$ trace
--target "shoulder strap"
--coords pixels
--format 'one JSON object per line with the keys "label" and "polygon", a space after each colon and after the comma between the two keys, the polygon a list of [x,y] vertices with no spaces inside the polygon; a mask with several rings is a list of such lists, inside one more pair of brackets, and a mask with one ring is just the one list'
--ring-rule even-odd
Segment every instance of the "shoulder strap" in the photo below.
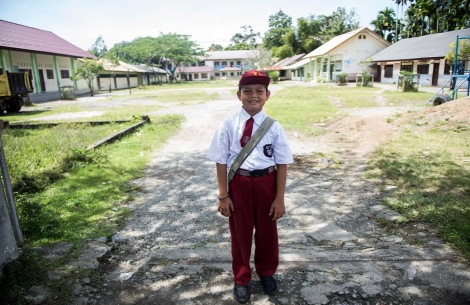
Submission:
{"label": "shoulder strap", "polygon": [[246,145],[245,145],[237,156],[235,160],[230,168],[228,175],[228,184],[232,180],[236,172],[253,150],[273,124],[276,120],[268,116],[263,122],[255,133],[250,139]]}

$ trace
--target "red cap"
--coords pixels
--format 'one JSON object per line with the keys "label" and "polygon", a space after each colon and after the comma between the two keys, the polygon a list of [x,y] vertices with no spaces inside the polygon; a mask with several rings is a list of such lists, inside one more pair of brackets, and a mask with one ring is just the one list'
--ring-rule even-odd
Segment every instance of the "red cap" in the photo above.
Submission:
{"label": "red cap", "polygon": [[262,85],[268,87],[268,86],[270,82],[270,78],[264,73],[258,70],[252,70],[245,72],[240,78],[238,86],[255,85]]}

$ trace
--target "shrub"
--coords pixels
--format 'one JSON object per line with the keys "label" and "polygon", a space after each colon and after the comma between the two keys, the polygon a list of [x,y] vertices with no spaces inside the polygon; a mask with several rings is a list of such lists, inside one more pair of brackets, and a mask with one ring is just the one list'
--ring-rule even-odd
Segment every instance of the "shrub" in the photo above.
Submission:
{"label": "shrub", "polygon": [[338,78],[338,85],[342,86],[347,85],[347,73],[342,73],[337,76]]}
{"label": "shrub", "polygon": [[278,82],[279,78],[279,72],[277,71],[270,71],[269,74],[269,76],[274,84],[276,84]]}

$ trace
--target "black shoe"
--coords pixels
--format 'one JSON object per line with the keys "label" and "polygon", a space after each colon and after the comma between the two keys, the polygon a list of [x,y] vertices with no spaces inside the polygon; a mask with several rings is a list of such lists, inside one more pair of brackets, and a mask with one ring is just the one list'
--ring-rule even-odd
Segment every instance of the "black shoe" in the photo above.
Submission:
{"label": "black shoe", "polygon": [[262,285],[263,289],[264,292],[269,295],[274,295],[277,291],[277,283],[273,276],[260,276],[260,281]]}
{"label": "black shoe", "polygon": [[246,303],[250,301],[250,295],[251,297],[249,286],[244,286],[235,284],[234,289],[234,294],[235,298],[238,302],[242,304]]}

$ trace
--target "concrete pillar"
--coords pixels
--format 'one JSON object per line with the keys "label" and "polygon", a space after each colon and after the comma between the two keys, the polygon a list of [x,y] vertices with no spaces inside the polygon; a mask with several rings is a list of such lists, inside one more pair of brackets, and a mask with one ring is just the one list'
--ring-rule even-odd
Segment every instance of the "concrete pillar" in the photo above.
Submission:
{"label": "concrete pillar", "polygon": [[[71,74],[73,74],[69,76],[72,76],[74,74],[75,70],[75,63],[74,58],[70,57],[71,69]],[[75,90],[78,90],[77,81],[75,80],[73,80],[73,85],[74,83]]]}
{"label": "concrete pillar", "polygon": [[329,55],[327,55],[327,73],[326,71],[327,75],[326,80],[328,83],[330,80],[330,72],[331,56]]}
{"label": "concrete pillar", "polygon": [[6,61],[5,57],[3,53],[3,50],[0,50],[0,58],[3,72],[4,72],[9,69],[7,69]]}
{"label": "concrete pillar", "polygon": [[33,74],[36,91],[36,93],[40,93],[42,92],[40,82],[39,74],[38,70],[36,54],[32,53],[30,53],[32,66],[32,74]]}
{"label": "concrete pillar", "polygon": [[318,59],[316,58],[315,57],[314,66],[313,80],[316,81],[317,77],[317,73],[318,69],[317,65]]}
{"label": "concrete pillar", "polygon": [[58,66],[57,59],[55,55],[54,54],[53,59],[54,65],[56,77],[57,83],[57,90],[60,91],[60,76]]}

